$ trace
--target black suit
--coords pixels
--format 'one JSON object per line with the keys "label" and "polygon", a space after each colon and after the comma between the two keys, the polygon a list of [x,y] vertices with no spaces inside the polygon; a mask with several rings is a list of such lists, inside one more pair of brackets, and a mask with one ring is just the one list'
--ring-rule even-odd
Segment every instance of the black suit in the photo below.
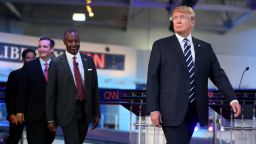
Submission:
{"label": "black suit", "polygon": [[[84,70],[84,78],[85,100],[82,104],[78,104],[77,96],[77,92],[72,73],[67,60],[66,54],[65,54],[58,57],[51,62],[49,69],[49,79],[47,87],[46,103],[46,107],[47,119],[49,121],[55,120],[57,124],[62,127],[64,135],[65,143],[73,143],[71,144],[81,143],[86,135],[87,130],[89,121],[90,123],[93,117],[100,117],[99,99],[98,88],[97,75],[96,68],[94,62],[92,58],[86,55],[81,54],[82,61]],[[76,119],[82,119],[82,123],[77,125],[83,125],[82,129],[79,130],[84,132],[79,138],[79,143],[75,137],[73,136],[78,133],[78,128],[75,126],[70,130],[66,131],[66,127],[74,124],[75,125]]]}
{"label": "black suit", "polygon": [[19,100],[18,107],[18,112],[24,113],[25,117],[25,121],[26,125],[28,142],[32,144],[36,143],[37,144],[41,143],[43,144],[50,143],[54,140],[55,134],[56,133],[51,133],[48,131],[46,119],[45,108],[46,84],[47,85],[42,69],[39,59],[38,57],[37,59],[36,59],[25,64],[24,67],[22,81],[20,84],[20,87],[19,92],[21,95],[18,100]]}
{"label": "black suit", "polygon": [[[16,115],[17,110],[16,105],[17,107],[17,97],[19,97],[18,91],[19,83],[20,80],[22,76],[22,68],[11,72],[8,77],[6,91],[5,96],[6,100],[7,116],[7,120],[9,120],[9,116],[12,115]],[[22,135],[23,130],[24,128],[24,124],[20,124],[16,125],[9,122],[9,136],[6,142],[6,144],[18,144],[19,141]]]}
{"label": "black suit", "polygon": [[190,105],[188,99],[189,87],[188,76],[189,74],[185,62],[183,52],[177,37],[174,35],[169,37],[158,40],[154,43],[150,58],[148,70],[147,93],[147,106],[148,112],[160,111],[163,121],[162,125],[164,128],[169,126],[174,127],[181,126],[185,121],[187,124],[188,115],[192,112],[187,110],[193,108],[194,115],[188,119],[193,119],[193,126],[198,120],[202,126],[208,124],[208,77],[220,89],[230,102],[236,98],[231,85],[223,69],[221,68],[216,56],[210,44],[192,37],[195,53],[195,100],[192,106]]}

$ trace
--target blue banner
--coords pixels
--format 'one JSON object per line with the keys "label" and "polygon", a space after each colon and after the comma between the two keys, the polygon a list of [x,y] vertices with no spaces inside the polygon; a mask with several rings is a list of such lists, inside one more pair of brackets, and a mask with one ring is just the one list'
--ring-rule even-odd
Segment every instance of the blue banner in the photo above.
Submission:
{"label": "blue banner", "polygon": [[[93,52],[82,51],[80,52],[91,56],[94,60],[95,64],[98,69],[117,70],[124,70],[125,59],[125,55],[117,54],[96,53],[94,52]],[[0,61],[17,62],[21,63],[22,61],[22,53],[25,49],[30,48],[35,50],[38,48],[34,46],[19,45],[17,44],[1,43],[0,41]],[[63,54],[65,50],[63,49],[55,49],[54,53],[54,57],[58,57],[58,56]]]}

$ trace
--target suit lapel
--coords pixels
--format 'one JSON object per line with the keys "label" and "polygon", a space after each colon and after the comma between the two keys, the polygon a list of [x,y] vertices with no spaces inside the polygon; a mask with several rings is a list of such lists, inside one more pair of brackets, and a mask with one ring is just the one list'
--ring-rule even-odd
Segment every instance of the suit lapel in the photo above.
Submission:
{"label": "suit lapel", "polygon": [[75,85],[75,80],[74,80],[72,72],[70,67],[68,63],[68,61],[66,55],[67,54],[63,54],[63,58],[62,56],[60,61],[62,62],[65,74],[67,71],[68,74],[66,75],[70,78],[69,79],[73,81],[74,87]]}
{"label": "suit lapel", "polygon": [[36,73],[39,73],[37,74],[36,75],[40,76],[40,80],[44,82],[46,84],[45,78],[42,68],[39,58],[37,58],[36,61],[35,65],[36,69],[35,67]]}
{"label": "suit lapel", "polygon": [[200,57],[202,56],[202,52],[200,50],[201,45],[200,45],[199,41],[192,37],[193,45],[194,45],[195,57],[195,66],[194,64],[195,68],[195,74],[199,73],[198,72],[200,61]]}
{"label": "suit lapel", "polygon": [[188,72],[188,71],[184,58],[184,56],[181,45],[180,44],[177,37],[174,35],[172,37],[172,41],[174,41],[169,44],[174,46],[172,46],[173,48],[175,53],[177,53],[179,61],[181,62],[184,69]]}
{"label": "suit lapel", "polygon": [[79,55],[81,55],[81,59],[83,64],[84,72],[84,86],[87,80],[87,74],[88,62],[87,58],[82,54]]}

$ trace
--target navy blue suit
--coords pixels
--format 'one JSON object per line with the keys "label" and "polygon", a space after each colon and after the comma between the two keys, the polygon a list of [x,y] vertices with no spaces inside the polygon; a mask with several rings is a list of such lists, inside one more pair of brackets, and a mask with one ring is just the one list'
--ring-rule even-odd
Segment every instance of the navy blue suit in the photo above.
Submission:
{"label": "navy blue suit", "polygon": [[192,106],[189,103],[188,97],[189,89],[189,84],[188,77],[189,73],[185,61],[183,52],[177,37],[174,35],[172,36],[155,41],[152,49],[148,68],[147,91],[147,109],[149,113],[153,111],[160,111],[163,123],[162,124],[163,127],[175,127],[183,124],[190,123],[191,119],[193,120],[193,126],[198,121],[202,125],[206,125],[208,122],[208,77],[220,89],[230,102],[236,98],[231,85],[223,69],[221,68],[216,56],[210,44],[208,43],[192,37],[195,53],[195,100]]}
{"label": "navy blue suit", "polygon": [[39,144],[47,144],[52,143],[55,137],[55,133],[53,133],[49,132],[47,125],[45,109],[46,86],[47,85],[41,66],[39,58],[29,62],[24,65],[23,75],[19,88],[19,92],[21,96],[19,98],[18,108],[18,112],[24,113],[27,132],[27,138],[29,143],[34,144],[34,143]]}
{"label": "navy blue suit", "polygon": [[[9,120],[9,116],[12,115],[16,115],[17,111],[17,98],[20,96],[18,92],[19,83],[22,76],[22,68],[19,69],[11,72],[8,77],[6,91],[5,96],[6,100],[7,118],[7,120]],[[22,135],[23,130],[25,125],[24,124],[20,124],[16,125],[9,122],[9,136],[6,142],[6,144],[18,144],[19,141]]]}

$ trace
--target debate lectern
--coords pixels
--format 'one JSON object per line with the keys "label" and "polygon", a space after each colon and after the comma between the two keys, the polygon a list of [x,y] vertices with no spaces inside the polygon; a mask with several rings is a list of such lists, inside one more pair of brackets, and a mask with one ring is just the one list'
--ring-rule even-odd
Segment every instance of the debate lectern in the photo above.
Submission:
{"label": "debate lectern", "polygon": [[[208,143],[219,144],[256,144],[256,90],[234,90],[237,96],[242,108],[242,113],[238,118],[234,118],[229,104],[225,99],[225,98],[219,91],[215,90],[209,90],[209,104],[210,110],[209,120],[210,118],[209,124],[213,124],[213,132],[208,132],[211,136],[209,137],[211,142]],[[146,111],[146,92],[143,90],[128,90],[108,89],[100,90],[100,100],[101,104],[109,103],[116,104],[121,104],[130,111],[130,121],[129,144],[165,144],[166,142],[164,135],[161,128],[153,127]],[[133,118],[132,116],[134,113],[137,116],[135,124],[132,120]],[[197,144],[203,142],[194,142],[195,138],[193,137],[190,144]],[[202,143],[206,144],[205,142]]]}
{"label": "debate lectern", "polygon": [[214,144],[255,144],[256,142],[256,114],[256,90],[235,90],[238,100],[241,105],[241,114],[238,118],[234,118],[230,105],[225,99],[225,98],[219,91],[215,90],[210,90],[209,93],[209,106],[215,111],[213,121],[214,126],[213,141]]}
{"label": "debate lectern", "polygon": [[[143,90],[125,90],[122,97],[121,95],[119,100],[123,101],[127,101],[122,103],[123,106],[130,110],[131,114],[130,115],[133,113],[138,117],[136,122],[130,124],[130,132],[129,143],[132,144],[162,144],[166,143],[166,142],[162,129],[153,126],[147,113],[146,112],[146,92]],[[134,133],[131,132],[134,131],[138,131]],[[130,122],[132,122],[131,119]]]}

